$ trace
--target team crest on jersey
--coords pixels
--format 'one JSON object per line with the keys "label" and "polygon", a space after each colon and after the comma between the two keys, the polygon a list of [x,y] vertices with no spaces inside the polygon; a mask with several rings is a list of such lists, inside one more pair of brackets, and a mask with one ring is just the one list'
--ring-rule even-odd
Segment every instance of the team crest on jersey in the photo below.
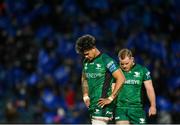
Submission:
{"label": "team crest on jersey", "polygon": [[140,73],[138,72],[134,72],[134,77],[140,77]]}
{"label": "team crest on jersey", "polygon": [[145,123],[145,119],[143,118],[138,119],[140,120],[140,123]]}
{"label": "team crest on jersey", "polygon": [[101,69],[101,65],[100,64],[96,64],[96,69]]}
{"label": "team crest on jersey", "polygon": [[101,111],[99,109],[95,109],[95,114],[97,114]]}
{"label": "team crest on jersey", "polygon": [[150,78],[150,72],[147,72],[146,74],[147,78]]}

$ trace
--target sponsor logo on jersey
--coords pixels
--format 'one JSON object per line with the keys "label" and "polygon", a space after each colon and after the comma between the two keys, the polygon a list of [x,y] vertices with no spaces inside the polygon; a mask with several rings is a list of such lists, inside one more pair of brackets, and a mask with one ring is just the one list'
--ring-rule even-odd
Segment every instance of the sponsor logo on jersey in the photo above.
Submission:
{"label": "sponsor logo on jersey", "polygon": [[107,64],[107,67],[111,73],[112,72],[116,69],[116,66],[114,62],[112,61],[111,61]]}
{"label": "sponsor logo on jersey", "polygon": [[125,84],[133,84],[131,85],[135,84],[139,84],[141,82],[138,80],[127,80],[126,79]]}
{"label": "sponsor logo on jersey", "polygon": [[109,67],[114,64],[114,63],[115,62],[111,61],[107,64],[107,68],[111,68]]}
{"label": "sponsor logo on jersey", "polygon": [[138,72],[134,72],[134,77],[140,77],[140,73]]}
{"label": "sponsor logo on jersey", "polygon": [[86,77],[89,78],[93,78],[102,77],[104,75],[101,73],[86,73]]}

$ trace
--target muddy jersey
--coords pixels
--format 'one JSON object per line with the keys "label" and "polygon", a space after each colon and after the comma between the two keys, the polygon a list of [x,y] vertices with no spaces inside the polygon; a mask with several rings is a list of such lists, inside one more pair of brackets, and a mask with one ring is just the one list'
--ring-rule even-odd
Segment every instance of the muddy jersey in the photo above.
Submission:
{"label": "muddy jersey", "polygon": [[122,70],[126,79],[120,92],[117,98],[117,107],[135,107],[139,108],[142,107],[142,91],[142,87],[144,83],[143,82],[147,80],[151,80],[150,73],[147,68],[144,67],[138,64],[135,64],[130,71],[126,72]]}
{"label": "muddy jersey", "polygon": [[[114,81],[114,79],[112,75],[112,73],[118,69],[119,67],[117,63],[109,56],[106,54],[101,54],[91,61],[89,61],[86,59],[84,60],[83,65],[83,71],[85,74],[86,78],[88,82],[89,93],[90,101],[90,105],[89,109],[91,110],[95,109],[97,111],[101,112],[100,109],[101,111],[100,107],[97,106],[98,100],[102,97],[104,98],[110,96],[110,95],[112,92],[111,86]],[[97,112],[97,115],[103,116],[103,114]],[[94,115],[96,115],[95,113]],[[108,109],[108,106],[107,107]]]}

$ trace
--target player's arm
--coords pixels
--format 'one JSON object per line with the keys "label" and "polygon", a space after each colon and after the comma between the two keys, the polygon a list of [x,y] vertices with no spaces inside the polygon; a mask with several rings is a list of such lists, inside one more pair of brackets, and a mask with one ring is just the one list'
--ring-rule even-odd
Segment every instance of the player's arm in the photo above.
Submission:
{"label": "player's arm", "polygon": [[157,114],[156,113],[156,100],[154,88],[152,82],[152,80],[148,80],[144,81],[144,84],[148,98],[150,103],[149,116]]}
{"label": "player's arm", "polygon": [[114,89],[113,89],[112,93],[109,98],[112,98],[114,101],[114,97],[115,99],[117,95],[125,80],[124,74],[122,73],[121,69],[119,69],[114,72],[112,74],[115,79],[116,82],[115,83]]}
{"label": "player's arm", "polygon": [[125,78],[121,70],[119,69],[115,71],[112,73],[112,74],[116,81],[115,84],[114,88],[111,95],[107,98],[101,98],[98,103],[99,106],[104,107],[106,105],[111,103],[117,95],[125,80]]}
{"label": "player's arm", "polygon": [[90,99],[88,93],[88,83],[84,72],[82,72],[81,82],[83,97],[84,103],[85,103],[88,108],[90,104]]}

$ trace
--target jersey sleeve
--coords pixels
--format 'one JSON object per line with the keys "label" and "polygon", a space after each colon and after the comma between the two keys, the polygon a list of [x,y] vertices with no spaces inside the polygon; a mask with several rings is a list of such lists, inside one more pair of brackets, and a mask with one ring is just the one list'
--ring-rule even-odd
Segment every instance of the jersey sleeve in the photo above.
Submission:
{"label": "jersey sleeve", "polygon": [[146,68],[144,66],[143,70],[144,74],[143,81],[151,80],[151,78],[150,71]]}
{"label": "jersey sleeve", "polygon": [[86,61],[87,63],[87,59],[84,59],[82,63],[83,68],[82,66],[82,71],[83,73],[85,69],[84,69],[87,65]]}
{"label": "jersey sleeve", "polygon": [[109,56],[105,54],[104,53],[103,60],[105,65],[108,70],[112,73],[118,69],[119,67],[116,61]]}

